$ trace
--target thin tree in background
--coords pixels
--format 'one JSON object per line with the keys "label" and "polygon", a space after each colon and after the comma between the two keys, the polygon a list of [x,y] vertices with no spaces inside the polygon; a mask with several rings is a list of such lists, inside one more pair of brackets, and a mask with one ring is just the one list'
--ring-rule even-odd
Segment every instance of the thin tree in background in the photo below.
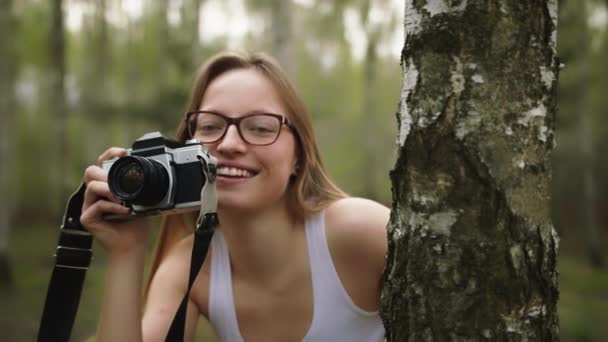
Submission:
{"label": "thin tree in background", "polygon": [[80,87],[82,94],[81,105],[82,103],[82,111],[89,117],[95,118],[97,120],[105,120],[108,115],[107,108],[112,99],[109,96],[109,86],[111,58],[109,37],[108,32],[108,27],[106,19],[106,0],[94,0],[94,12],[89,15],[84,22],[84,27],[81,29],[86,37],[83,42],[85,47],[84,51],[85,57],[82,65],[83,69]]}
{"label": "thin tree in background", "polygon": [[181,9],[182,23],[181,21],[182,28],[181,32],[187,36],[187,43],[191,51],[191,57],[189,67],[191,70],[195,70],[200,65],[203,60],[201,55],[200,32],[200,12],[202,7],[206,1],[204,0],[184,0],[182,3]]}
{"label": "thin tree in background", "polygon": [[292,0],[245,0],[244,3],[251,14],[260,14],[266,18],[268,23],[265,31],[267,48],[279,62],[288,75],[291,80],[295,82],[296,70],[297,66],[295,53],[294,20],[297,16],[293,14],[295,7]]}
{"label": "thin tree in background", "polygon": [[558,239],[550,219],[549,190],[551,171],[550,155],[554,145],[554,128],[558,66],[556,54],[557,0],[427,1],[405,0],[405,40],[402,58],[404,77],[399,117],[398,160],[391,174],[393,189],[393,207],[389,229],[389,248],[383,296],[383,311],[388,341],[425,341],[472,340],[503,341],[557,341],[559,333],[556,304],[558,297],[556,263]]}
{"label": "thin tree in background", "polygon": [[16,25],[13,10],[13,0],[0,1],[0,49],[0,289],[11,289],[13,285],[11,266],[8,251],[9,234],[11,230],[12,219],[12,213],[16,203],[15,192],[12,186],[15,166],[14,154],[12,153],[15,148],[15,136],[11,133],[15,132],[15,114],[16,110],[15,91],[15,84],[17,64],[15,46],[15,29]]}
{"label": "thin tree in background", "polygon": [[[378,54],[379,46],[383,39],[395,29],[396,25],[396,16],[391,14],[388,2],[375,2],[371,0],[358,0],[359,13],[362,19],[362,23],[363,29],[366,35],[366,44],[363,62],[363,97],[361,126],[361,138],[363,142],[363,147],[366,160],[366,165],[380,165],[384,148],[382,139],[378,139],[378,135],[382,134],[381,123],[375,98],[376,94],[375,89],[381,86],[378,82],[377,78],[378,74],[378,64],[379,58]],[[365,196],[377,200],[380,198],[380,185],[375,173],[368,173],[363,179]],[[384,6],[382,9],[386,16],[381,22],[375,22],[372,17],[372,7],[375,6]]]}
{"label": "thin tree in background", "polygon": [[158,0],[152,5],[155,12],[155,19],[157,27],[157,30],[154,34],[153,39],[156,43],[158,60],[158,70],[156,70],[155,74],[157,78],[156,83],[158,90],[161,94],[166,91],[169,85],[169,65],[171,58],[171,53],[169,44],[171,37],[167,14],[169,9],[169,0]]}
{"label": "thin tree in background", "polygon": [[68,112],[65,97],[65,45],[63,4],[62,0],[52,0],[50,4],[51,8],[51,24],[49,32],[49,42],[48,87],[47,91],[48,101],[48,113],[51,118],[51,132],[49,145],[53,159],[50,181],[49,202],[53,212],[60,210],[65,201],[68,189],[66,174],[67,174],[70,157],[70,146],[67,132]]}
{"label": "thin tree in background", "polygon": [[292,82],[295,82],[296,70],[297,65],[295,55],[295,46],[293,34],[293,5],[291,0],[272,0],[271,5],[271,24],[270,29],[272,42],[271,47],[273,55],[276,57],[289,76]]}
{"label": "thin tree in background", "polygon": [[580,1],[576,4],[578,7],[578,12],[580,41],[578,47],[583,61],[581,64],[580,86],[578,88],[579,125],[578,129],[579,137],[579,146],[582,170],[583,192],[582,205],[583,211],[583,222],[588,233],[587,235],[588,255],[591,266],[597,268],[603,268],[605,261],[605,257],[602,248],[601,236],[596,217],[596,203],[597,199],[596,188],[596,181],[594,173],[594,137],[592,129],[592,114],[590,106],[591,74],[591,41],[587,22],[588,14],[587,8],[588,4],[587,1]]}

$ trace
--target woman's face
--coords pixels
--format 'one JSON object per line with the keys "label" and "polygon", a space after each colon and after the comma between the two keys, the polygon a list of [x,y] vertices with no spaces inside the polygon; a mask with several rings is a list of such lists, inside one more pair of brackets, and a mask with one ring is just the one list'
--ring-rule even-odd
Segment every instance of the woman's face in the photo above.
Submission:
{"label": "woman's face", "polygon": [[[211,154],[218,160],[217,179],[218,208],[227,208],[243,210],[258,210],[283,204],[290,177],[294,173],[296,161],[296,145],[293,133],[289,127],[282,124],[278,138],[274,143],[264,146],[257,146],[249,144],[240,136],[235,125],[230,125],[222,139],[207,145]],[[221,74],[209,85],[204,95],[199,109],[219,113],[230,118],[237,118],[254,113],[274,113],[286,116],[286,111],[272,83],[259,72],[251,69],[238,69]]]}

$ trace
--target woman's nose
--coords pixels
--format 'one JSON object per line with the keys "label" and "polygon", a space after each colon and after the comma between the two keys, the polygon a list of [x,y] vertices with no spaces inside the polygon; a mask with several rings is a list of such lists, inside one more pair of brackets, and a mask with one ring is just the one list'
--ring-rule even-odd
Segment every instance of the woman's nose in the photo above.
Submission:
{"label": "woman's nose", "polygon": [[246,142],[242,138],[239,133],[237,127],[234,125],[230,125],[227,129],[226,133],[217,146],[217,150],[220,152],[232,153],[239,152],[244,152],[246,148]]}

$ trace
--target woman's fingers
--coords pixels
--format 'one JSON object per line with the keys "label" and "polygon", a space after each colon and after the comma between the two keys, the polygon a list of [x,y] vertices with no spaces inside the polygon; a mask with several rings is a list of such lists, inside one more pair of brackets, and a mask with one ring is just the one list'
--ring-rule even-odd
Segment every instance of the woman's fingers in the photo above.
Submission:
{"label": "woman's fingers", "polygon": [[119,204],[122,202],[113,195],[109,188],[108,184],[104,181],[93,180],[87,183],[87,187],[84,195],[83,206],[83,210],[85,210],[99,200],[103,199]]}
{"label": "woman's fingers", "polygon": [[113,147],[103,152],[98,158],[98,165],[92,165],[86,168],[84,175],[84,181],[86,185],[86,189],[83,202],[81,221],[84,220],[83,223],[93,223],[103,219],[103,214],[128,214],[129,209],[121,205],[121,201],[113,195],[109,188],[107,181],[107,172],[100,167],[103,161],[122,156],[127,155],[127,150],[123,148]]}
{"label": "woman's fingers", "polygon": [[117,157],[121,157],[126,156],[128,151],[126,149],[117,147],[111,147],[105,151],[99,156],[97,160],[97,164],[100,166],[103,162],[104,161],[112,159]]}
{"label": "woman's fingers", "polygon": [[94,223],[98,222],[103,220],[103,215],[113,214],[116,215],[127,215],[130,213],[130,209],[119,204],[102,200],[100,200],[94,203],[83,212],[81,216],[81,221],[85,226],[89,226],[94,227]]}
{"label": "woman's fingers", "polygon": [[92,181],[107,181],[107,172],[105,171],[100,167],[95,165],[91,165],[85,169],[84,178],[84,182],[87,184]]}

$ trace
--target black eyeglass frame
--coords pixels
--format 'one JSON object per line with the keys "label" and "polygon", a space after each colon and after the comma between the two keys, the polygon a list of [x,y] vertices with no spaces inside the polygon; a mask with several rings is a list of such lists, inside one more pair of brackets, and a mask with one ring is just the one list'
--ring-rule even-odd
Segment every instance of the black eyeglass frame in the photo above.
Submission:
{"label": "black eyeglass frame", "polygon": [[221,135],[216,140],[210,141],[201,141],[201,143],[208,144],[213,144],[223,139],[227,132],[229,127],[234,124],[241,139],[248,144],[255,146],[267,146],[275,143],[278,139],[282,130],[279,130],[274,140],[271,142],[263,144],[258,144],[252,143],[245,139],[241,131],[240,122],[248,117],[261,115],[274,117],[280,121],[281,128],[284,125],[294,132],[296,131],[285,115],[266,112],[257,112],[244,115],[240,117],[234,118],[229,117],[219,112],[206,110],[198,110],[196,111],[191,111],[186,113],[184,118],[187,131],[190,139],[194,138],[194,133],[190,124],[192,116],[200,114],[212,114],[221,117],[227,124],[225,129]]}

